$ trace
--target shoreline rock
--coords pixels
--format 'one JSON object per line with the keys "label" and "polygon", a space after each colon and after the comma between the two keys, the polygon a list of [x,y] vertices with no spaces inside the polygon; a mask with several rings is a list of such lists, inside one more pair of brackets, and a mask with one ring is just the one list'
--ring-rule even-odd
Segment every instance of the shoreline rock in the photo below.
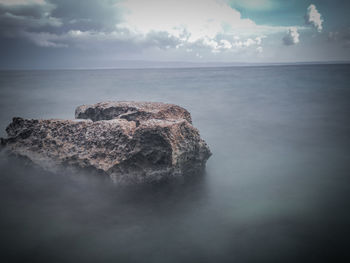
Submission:
{"label": "shoreline rock", "polygon": [[108,120],[117,118],[120,119],[125,119],[129,121],[144,121],[152,119],[167,120],[174,120],[183,119],[187,120],[192,125],[192,121],[190,113],[182,107],[172,104],[167,104],[159,102],[131,102],[122,101],[118,102],[102,102],[95,104],[78,106],[75,111],[75,119],[89,119],[93,121],[104,120]]}
{"label": "shoreline rock", "polygon": [[151,102],[104,102],[91,105],[83,105],[76,108],[75,115],[79,120],[41,120],[14,118],[12,122],[6,129],[8,135],[6,139],[1,138],[1,144],[9,153],[27,158],[47,170],[56,170],[62,167],[69,167],[88,168],[107,175],[115,182],[121,184],[128,184],[157,181],[167,178],[200,173],[205,168],[205,164],[211,153],[205,141],[201,138],[197,129],[193,127],[190,113],[177,105]]}

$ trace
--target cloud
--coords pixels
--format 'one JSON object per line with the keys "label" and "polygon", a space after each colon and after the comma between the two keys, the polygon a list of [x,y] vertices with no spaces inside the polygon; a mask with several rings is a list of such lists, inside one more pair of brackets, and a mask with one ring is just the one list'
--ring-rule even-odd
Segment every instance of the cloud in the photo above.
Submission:
{"label": "cloud", "polygon": [[229,0],[230,5],[235,8],[246,9],[248,9],[256,11],[262,11],[274,9],[278,7],[280,5],[279,4],[278,0]]}
{"label": "cloud", "polygon": [[343,47],[348,48],[350,48],[350,27],[337,31],[333,32],[329,32],[328,37],[328,39],[330,42],[334,42],[339,44]]}
{"label": "cloud", "polygon": [[256,48],[256,50],[258,53],[262,53],[263,52],[263,48],[260,46]]}
{"label": "cloud", "polygon": [[240,12],[230,6],[228,0],[203,0],[199,2],[195,0],[150,0],[146,1],[134,0],[85,0],[84,2],[67,0],[19,0],[11,1],[0,0],[0,37],[19,38],[40,47],[49,48],[76,48],[84,50],[102,50],[115,55],[119,52],[132,55],[153,51],[162,53],[183,54],[194,57],[218,57],[220,53],[237,53],[256,54],[262,52],[263,39],[286,31],[288,27],[282,26],[257,25],[253,20],[242,17]]}
{"label": "cloud", "polygon": [[12,5],[10,5],[3,0],[0,4],[0,36],[11,37],[15,37],[20,35],[24,32],[33,31],[37,31],[41,29],[46,29],[50,27],[56,28],[61,26],[62,24],[61,20],[55,17],[51,16],[51,11],[55,8],[53,5],[37,1],[29,1],[28,4],[21,4],[21,1],[14,1]]}
{"label": "cloud", "polygon": [[165,31],[177,37],[182,34],[185,29],[188,33],[188,41],[193,43],[201,39],[208,38],[212,39],[218,34],[229,33],[237,29],[243,29],[247,30],[256,28],[256,24],[251,19],[243,19],[238,11],[230,7],[225,1],[215,0],[202,0],[199,5],[199,1],[189,1],[181,0],[177,1],[167,0],[150,0],[149,4],[142,5],[139,0],[129,0],[121,3],[120,6],[125,10],[124,21],[121,25],[133,32],[138,33],[146,34],[152,31]]}
{"label": "cloud", "polygon": [[315,5],[312,4],[307,8],[307,12],[305,16],[305,23],[312,26],[319,32],[321,32],[323,28],[322,26],[323,20]]}
{"label": "cloud", "polygon": [[[143,5],[137,0],[130,0],[119,3],[119,6],[125,11],[123,17],[123,22],[118,24],[118,28],[128,30],[131,34],[147,36],[167,33],[169,38],[176,40],[179,42],[176,46],[177,50],[183,48],[187,50],[195,49],[196,52],[206,49],[212,53],[216,53],[233,51],[237,49],[248,48],[255,45],[261,45],[263,38],[267,35],[285,31],[287,27],[262,26],[258,25],[250,19],[242,18],[240,12],[230,6],[227,0],[202,0],[201,2],[180,0],[175,2],[171,0],[150,0],[149,5]],[[239,42],[233,38],[238,36],[242,39]]]}
{"label": "cloud", "polygon": [[67,31],[72,30],[90,31],[92,30],[97,31],[101,31],[106,32],[115,30],[115,25],[121,22],[122,18],[122,11],[118,5],[121,0],[86,0],[82,1],[64,0],[46,0],[47,2],[55,7],[51,12],[52,16],[60,18],[64,25],[63,29]]}
{"label": "cloud", "polygon": [[[24,21],[22,26],[18,26],[21,32],[20,36],[25,37],[33,43],[43,47],[54,47],[81,46],[89,47],[95,44],[99,44],[103,41],[116,43],[129,41],[133,46],[139,46],[140,48],[155,47],[162,49],[172,48],[189,50],[194,48],[205,49],[213,53],[217,53],[239,48],[248,48],[254,45],[260,45],[264,34],[260,33],[268,31],[268,27],[261,27],[255,24],[253,20],[242,18],[240,12],[230,7],[225,0],[205,0],[200,4],[196,1],[188,1],[180,0],[176,2],[169,0],[151,0],[146,5],[138,0],[117,1],[107,0],[96,1],[88,0],[84,1],[84,5],[80,5],[76,1],[64,0],[49,0],[42,4],[36,15],[41,24],[35,25],[34,21],[29,21],[31,16]],[[43,27],[44,25],[52,27],[44,30],[34,30],[35,27]],[[20,6],[27,9],[32,8],[33,4]],[[6,6],[6,10],[18,8],[14,6]],[[240,35],[241,40],[237,41],[232,37]],[[53,28],[55,23],[61,28]],[[21,20],[17,17],[17,24]],[[27,23],[32,25],[26,28]],[[82,41],[87,41],[84,46]]]}
{"label": "cloud", "polygon": [[293,45],[299,43],[299,34],[296,27],[290,27],[288,30],[287,35],[284,36],[282,40],[284,44],[288,46]]}
{"label": "cloud", "polygon": [[55,41],[59,40],[59,36],[58,36],[54,34],[43,32],[38,33],[28,32],[21,32],[22,36],[26,38],[38,46],[43,47],[54,47],[58,48],[65,47],[69,47],[65,44],[61,43],[58,43]]}
{"label": "cloud", "polygon": [[26,35],[22,32],[39,32],[51,34],[64,34],[71,30],[90,31],[111,32],[115,30],[115,25],[121,22],[122,12],[116,4],[120,1],[114,0],[86,0],[82,1],[60,0],[0,0],[0,37],[11,37],[18,36],[22,37]]}
{"label": "cloud", "polygon": [[0,0],[0,4],[9,5],[20,5],[37,4],[45,4],[45,0]]}

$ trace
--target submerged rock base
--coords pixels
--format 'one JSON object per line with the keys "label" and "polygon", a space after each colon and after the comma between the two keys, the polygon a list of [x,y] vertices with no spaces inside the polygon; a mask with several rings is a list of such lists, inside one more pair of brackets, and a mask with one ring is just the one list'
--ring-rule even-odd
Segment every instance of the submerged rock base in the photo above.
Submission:
{"label": "submerged rock base", "polygon": [[77,120],[40,120],[13,118],[13,122],[6,128],[8,139],[1,138],[1,145],[12,154],[25,157],[42,167],[49,170],[54,170],[66,167],[88,168],[107,175],[115,182],[123,184],[137,183],[158,181],[166,178],[199,173],[204,170],[205,164],[211,153],[205,141],[201,139],[198,130],[192,126],[190,112],[176,105],[150,102],[105,102],[92,105],[79,106],[75,112]]}

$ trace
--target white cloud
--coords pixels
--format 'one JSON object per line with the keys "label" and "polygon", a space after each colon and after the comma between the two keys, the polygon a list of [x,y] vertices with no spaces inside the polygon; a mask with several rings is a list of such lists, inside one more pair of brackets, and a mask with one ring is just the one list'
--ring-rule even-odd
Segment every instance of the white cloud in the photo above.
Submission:
{"label": "white cloud", "polygon": [[244,42],[244,46],[247,47],[251,46],[252,45],[256,44],[255,40],[254,40],[250,38],[249,38]]}
{"label": "white cloud", "polygon": [[262,38],[266,37],[264,36],[262,37],[257,37],[255,38],[257,46],[258,44],[259,46],[262,42]]}
{"label": "white cloud", "polygon": [[305,23],[309,25],[311,25],[319,32],[321,32],[323,28],[322,26],[323,20],[315,5],[311,4],[307,9],[307,12],[305,16]]}
{"label": "white cloud", "polygon": [[285,45],[293,45],[299,43],[299,34],[296,27],[290,27],[288,30],[287,35],[284,36],[282,40]]}
{"label": "white cloud", "polygon": [[129,0],[121,3],[120,5],[125,11],[125,22],[120,25],[126,27],[132,32],[146,34],[152,31],[165,31],[177,37],[181,36],[186,30],[188,33],[188,41],[192,43],[204,38],[209,38],[213,39],[217,34],[223,33],[227,33],[235,29],[251,29],[257,26],[251,19],[243,19],[238,11],[230,7],[225,0],[202,0],[201,2],[180,0],[176,1],[170,0],[151,0],[145,4],[140,4],[140,0]]}
{"label": "white cloud", "polygon": [[224,49],[231,49],[232,47],[232,45],[229,41],[225,40],[221,40],[220,43]]}
{"label": "white cloud", "polygon": [[[116,25],[117,30],[126,30],[132,35],[140,37],[163,32],[169,33],[169,38],[177,39],[180,42],[176,45],[176,49],[184,48],[185,49],[208,49],[213,53],[218,53],[223,51],[227,51],[261,45],[263,39],[268,35],[286,31],[287,27],[279,26],[270,26],[258,25],[250,19],[242,18],[240,12],[230,6],[228,0],[206,0],[198,1],[180,0],[176,1],[170,0],[150,0],[145,4],[140,4],[140,0],[125,0],[117,5],[124,11],[123,22]],[[250,4],[259,0],[251,0]]]}

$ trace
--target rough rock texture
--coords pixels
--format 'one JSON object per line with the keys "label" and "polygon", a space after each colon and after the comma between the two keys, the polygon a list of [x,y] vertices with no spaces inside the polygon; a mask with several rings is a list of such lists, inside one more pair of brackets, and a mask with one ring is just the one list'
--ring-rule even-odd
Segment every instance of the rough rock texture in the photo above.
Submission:
{"label": "rough rock texture", "polygon": [[211,154],[207,145],[200,137],[198,130],[192,126],[190,112],[176,105],[160,103],[142,102],[107,102],[90,105],[84,105],[76,108],[76,117],[84,120],[28,120],[20,118],[13,118],[13,122],[6,128],[8,139],[1,139],[1,143],[10,153],[26,157],[35,163],[47,169],[58,169],[62,167],[68,167],[91,168],[108,175],[117,183],[135,183],[157,181],[164,178],[197,173],[203,170],[206,162]]}
{"label": "rough rock texture", "polygon": [[107,120],[118,118],[121,119],[125,119],[129,121],[144,121],[152,119],[165,120],[178,120],[183,119],[187,121],[192,124],[191,116],[189,112],[183,108],[173,104],[168,104],[156,102],[102,102],[97,104],[87,105],[83,105],[76,108],[75,113],[75,119],[91,119],[92,121]]}

